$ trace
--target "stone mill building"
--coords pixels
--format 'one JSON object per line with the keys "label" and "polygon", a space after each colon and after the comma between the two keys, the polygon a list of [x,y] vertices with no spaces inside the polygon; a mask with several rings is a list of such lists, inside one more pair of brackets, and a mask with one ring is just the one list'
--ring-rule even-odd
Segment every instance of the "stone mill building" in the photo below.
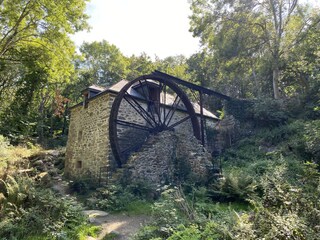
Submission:
{"label": "stone mill building", "polygon": [[[171,178],[173,163],[166,159],[190,158],[189,164],[198,175],[203,175],[205,170],[200,169],[210,168],[210,154],[202,146],[206,141],[206,129],[215,127],[219,119],[211,112],[202,107],[202,94],[212,91],[181,80],[169,75],[157,71],[149,75],[142,76],[132,81],[123,80],[107,88],[93,85],[82,91],[83,101],[71,108],[71,114],[66,154],[65,173],[69,178],[84,178],[89,177],[99,180],[105,173],[110,175],[120,169],[129,168],[132,176],[151,176],[151,181],[160,181]],[[191,86],[200,91],[200,104],[194,102],[185,93]],[[157,176],[153,176],[155,171]]]}

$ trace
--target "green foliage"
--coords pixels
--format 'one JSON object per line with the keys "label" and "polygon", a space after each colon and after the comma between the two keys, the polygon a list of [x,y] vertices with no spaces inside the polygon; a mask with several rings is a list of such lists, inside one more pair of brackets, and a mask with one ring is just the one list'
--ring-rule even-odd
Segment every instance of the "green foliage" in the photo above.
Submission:
{"label": "green foliage", "polygon": [[108,43],[108,42],[104,40],[100,42],[84,43],[80,46],[80,51],[83,56],[83,60],[79,60],[79,72],[80,84],[79,84],[83,89],[79,89],[79,92],[87,87],[92,84],[97,84],[103,86],[109,86],[119,81],[125,77],[127,73],[128,62],[127,60],[116,46]]}
{"label": "green foliage", "polygon": [[151,207],[150,198],[148,201],[148,196],[140,193],[144,191],[142,187],[140,192],[136,187],[136,185],[128,185],[126,189],[120,185],[111,185],[111,184],[104,187],[96,189],[94,193],[90,196],[91,202],[86,203],[91,207],[96,208],[107,211],[114,212],[126,212],[130,214],[147,214],[151,212]]}
{"label": "green foliage", "polygon": [[[204,76],[215,87],[234,97],[247,98],[267,96],[273,96],[277,99],[280,95],[295,96],[306,90],[319,79],[318,70],[315,66],[318,64],[319,54],[317,43],[319,39],[319,16],[316,8],[296,1],[273,1],[261,0],[258,5],[254,0],[243,1],[239,0],[230,1],[220,0],[211,1],[205,0],[192,0],[191,5],[192,12],[190,29],[196,37],[200,38],[204,50],[200,59],[204,62],[196,65],[198,73],[198,80]],[[281,74],[282,70],[286,74]]]}
{"label": "green foliage", "polygon": [[160,239],[166,239],[176,230],[179,225],[184,223],[187,224],[190,220],[194,220],[196,216],[193,207],[188,200],[184,194],[181,187],[176,187],[164,186],[162,190],[161,196],[159,200],[155,202],[152,208],[152,215],[154,220],[152,225],[146,226],[137,234],[136,239],[151,239],[155,238],[160,237]]}
{"label": "green foliage", "polygon": [[70,38],[70,34],[89,28],[86,22],[88,17],[84,12],[87,0],[64,0],[53,3],[47,0],[13,1],[4,0],[0,2],[0,12],[1,16],[0,29],[0,96],[4,104],[0,107],[0,132],[14,140],[22,138],[39,136],[42,143],[45,134],[54,130],[52,125],[56,107],[55,96],[57,91],[62,89],[70,79],[74,69],[71,61],[75,54],[75,47]]}
{"label": "green foliage", "polygon": [[306,143],[306,147],[307,151],[311,153],[313,158],[312,160],[316,161],[319,165],[320,161],[320,120],[309,121],[305,126],[305,130],[304,139]]}
{"label": "green foliage", "polygon": [[0,202],[1,206],[0,211],[1,209],[0,215],[7,214],[13,217],[14,216],[19,215],[22,213],[23,209],[23,205],[27,199],[31,197],[30,192],[31,192],[32,184],[31,180],[27,178],[20,178],[16,179],[9,175],[5,181],[0,179],[0,193],[2,196]]}
{"label": "green foliage", "polygon": [[[320,221],[314,218],[315,217],[314,213],[318,211],[318,204],[315,198],[319,195],[319,191],[317,189],[319,185],[319,174],[314,172],[308,176],[304,174],[309,180],[305,180],[303,185],[291,185],[286,179],[286,175],[285,173],[287,170],[285,165],[281,165],[272,172],[267,173],[261,180],[261,185],[263,192],[263,196],[260,198],[252,198],[251,202],[255,208],[254,216],[246,222],[252,222],[252,229],[255,234],[255,238],[265,237],[267,239],[316,239],[319,235],[319,231],[317,227],[314,226]],[[311,171],[310,166],[306,166],[305,171]],[[311,187],[313,189],[313,193],[309,192]]]}
{"label": "green foliage", "polygon": [[0,225],[0,238],[9,239],[85,239],[85,235],[89,234],[94,235],[98,231],[97,227],[93,228],[87,224],[87,220],[82,212],[82,207],[73,199],[69,197],[59,197],[49,190],[36,187],[31,179],[27,178],[18,178],[8,177],[7,181],[2,181],[0,197],[0,214],[1,218]]}
{"label": "green foliage", "polygon": [[94,226],[87,224],[84,223],[79,226],[75,227],[74,233],[73,236],[71,236],[69,237],[73,239],[84,240],[88,239],[88,236],[93,237],[98,237],[96,236],[100,233],[101,229],[99,226]]}
{"label": "green foliage", "polygon": [[104,240],[113,240],[118,239],[119,235],[116,233],[112,232],[107,234],[101,239]]}
{"label": "green foliage", "polygon": [[253,118],[255,123],[262,127],[274,126],[278,126],[283,124],[287,121],[288,117],[288,114],[283,107],[283,102],[279,101],[280,100],[268,99],[262,99],[264,100],[257,101],[255,102],[253,110]]}
{"label": "green foliage", "polygon": [[149,74],[153,71],[154,71],[156,67],[156,63],[154,63],[150,57],[146,53],[142,53],[138,56],[133,55],[127,60],[129,60],[129,64],[128,69],[130,70],[126,76],[128,80],[131,80],[136,78],[142,75]]}
{"label": "green foliage", "polygon": [[134,181],[131,181],[129,184],[123,183],[120,184],[124,187],[124,190],[129,192],[133,194],[135,196],[142,199],[150,200],[154,200],[157,196],[153,188],[149,183],[142,180],[138,180]]}
{"label": "green foliage", "polygon": [[6,138],[2,135],[0,135],[0,152],[2,156],[3,154],[3,153],[9,146],[10,145],[8,139]]}
{"label": "green foliage", "polygon": [[264,99],[250,100],[242,100],[234,99],[226,103],[226,111],[233,116],[242,123],[250,121],[257,127],[270,127],[279,126],[284,124],[288,121],[289,114],[284,105],[284,101],[276,100],[269,98],[262,98]]}
{"label": "green foliage", "polygon": [[176,55],[178,56],[171,56],[164,59],[163,60],[159,59],[156,60],[157,70],[158,70],[171,75],[188,81],[191,80],[189,75],[187,71],[188,69],[187,60],[185,56],[181,55]]}
{"label": "green foliage", "polygon": [[227,115],[228,114],[232,115],[238,120],[242,122],[248,121],[248,120],[253,118],[253,114],[252,110],[254,106],[254,102],[249,100],[245,100],[233,99],[231,100],[226,102],[225,107]]}
{"label": "green foliage", "polygon": [[88,194],[90,191],[96,189],[97,183],[97,182],[92,180],[92,178],[78,178],[80,179],[75,179],[72,181],[71,181],[69,185],[71,190],[76,193],[82,195]]}
{"label": "green foliage", "polygon": [[224,178],[220,179],[217,183],[212,184],[210,190],[210,194],[213,199],[217,199],[221,201],[246,201],[250,195],[251,195],[256,191],[257,185],[253,177],[249,175],[245,172],[237,171],[232,171],[224,174]]}
{"label": "green foliage", "polygon": [[230,239],[229,235],[224,233],[222,228],[217,223],[213,222],[207,222],[205,226],[193,225],[191,225],[187,227],[183,225],[180,225],[176,231],[167,239],[170,240],[180,240],[178,239],[185,240],[193,240],[214,239]]}

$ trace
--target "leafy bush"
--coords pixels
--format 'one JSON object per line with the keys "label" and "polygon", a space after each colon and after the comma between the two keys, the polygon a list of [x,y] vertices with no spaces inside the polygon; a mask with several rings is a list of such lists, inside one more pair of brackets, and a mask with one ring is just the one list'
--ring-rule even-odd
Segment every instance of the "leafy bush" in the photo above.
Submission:
{"label": "leafy bush", "polygon": [[135,196],[142,199],[150,200],[154,200],[158,197],[158,193],[155,192],[154,187],[151,186],[150,183],[147,182],[142,180],[135,180],[137,181],[133,181],[129,184],[122,184],[122,186],[125,190],[131,193]]}
{"label": "leafy bush", "polygon": [[120,186],[118,185],[107,185],[106,187],[100,188],[95,192],[91,198],[92,199],[94,200],[91,204],[95,205],[90,207],[95,207],[105,211],[110,211],[115,212],[124,211],[128,209],[128,207],[133,202],[138,200],[138,197],[128,191],[127,191]]}
{"label": "leafy bush", "polygon": [[279,100],[275,100],[270,98],[266,98],[255,101],[253,109],[253,118],[255,123],[260,127],[267,127],[278,126],[282,125],[286,123],[288,119],[288,113],[285,108],[283,104],[284,103]]}
{"label": "leafy bush", "polygon": [[70,190],[81,195],[89,194],[90,190],[94,190],[96,187],[97,183],[90,178],[78,178],[80,179],[76,179],[70,182],[69,187],[70,185]]}
{"label": "leafy bush", "polygon": [[9,146],[10,145],[8,139],[6,138],[2,135],[0,135],[0,156],[4,155],[3,153]]}
{"label": "leafy bush", "polygon": [[255,123],[256,127],[270,127],[279,126],[286,123],[288,119],[288,112],[282,101],[269,98],[264,98],[262,99],[252,100],[234,99],[226,103],[226,109],[227,113],[232,115],[238,120],[243,123],[250,121]]}
{"label": "leafy bush", "polygon": [[21,215],[23,212],[23,206],[28,199],[32,198],[31,194],[33,187],[31,179],[27,178],[18,178],[16,179],[9,175],[5,181],[0,179],[0,217],[4,217],[6,214],[13,217]]}
{"label": "leafy bush", "polygon": [[254,211],[250,217],[243,216],[239,215],[239,224],[232,228],[231,232],[239,239],[319,239],[320,234],[319,227],[320,218],[319,210],[320,210],[318,201],[319,193],[319,173],[315,171],[315,165],[306,165],[303,177],[300,181],[304,183],[300,186],[290,184],[287,180],[286,174],[287,168],[285,165],[280,165],[272,172],[267,173],[259,182],[264,194],[260,197],[256,196],[251,198],[250,202],[254,207]]}
{"label": "leafy bush", "polygon": [[208,221],[204,226],[192,224],[188,226],[180,225],[176,231],[167,239],[170,240],[193,240],[212,239],[231,239],[231,237],[227,229],[222,225],[218,223],[213,221]]}
{"label": "leafy bush", "polygon": [[244,172],[240,171],[232,171],[224,174],[224,178],[215,183],[213,183],[209,191],[212,198],[216,200],[225,201],[246,201],[249,196],[255,192],[257,185],[253,177]]}
{"label": "leafy bush", "polygon": [[34,146],[32,148],[28,148],[24,146],[12,146],[9,142],[9,140],[1,135],[0,136],[0,178],[5,179],[6,179],[6,176],[12,174],[16,169],[18,164],[23,164],[27,161],[24,159],[29,157],[33,154],[42,150],[38,147]]}
{"label": "leafy bush", "polygon": [[152,214],[154,221],[152,225],[146,226],[140,230],[135,239],[166,239],[177,229],[179,225],[188,223],[196,218],[194,209],[192,205],[185,196],[183,192],[181,187],[175,187],[165,186],[160,190],[162,191],[160,199],[156,202],[154,204],[152,208]]}
{"label": "leafy bush", "polygon": [[225,104],[226,113],[232,115],[238,120],[241,122],[243,122],[254,119],[253,118],[253,112],[252,110],[254,105],[254,101],[250,100],[238,99],[233,99],[229,101]]}
{"label": "leafy bush", "polygon": [[315,160],[318,163],[320,163],[320,120],[313,120],[315,121],[308,122],[305,126],[305,131],[304,140],[306,141],[306,145],[307,151],[311,153],[314,161]]}
{"label": "leafy bush", "polygon": [[50,190],[36,187],[31,179],[27,178],[18,178],[8,177],[7,181],[3,182],[3,186],[1,194],[0,211],[0,239],[36,239],[40,237],[40,239],[80,239],[83,235],[95,231],[87,224],[87,220],[82,211],[82,207],[73,199],[69,197],[59,197]]}

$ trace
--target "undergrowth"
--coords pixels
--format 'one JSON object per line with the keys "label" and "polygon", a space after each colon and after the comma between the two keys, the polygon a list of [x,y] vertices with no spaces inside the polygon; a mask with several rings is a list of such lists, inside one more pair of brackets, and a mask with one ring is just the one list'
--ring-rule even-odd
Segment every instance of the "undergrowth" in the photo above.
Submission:
{"label": "undergrowth", "polygon": [[85,240],[89,236],[96,236],[100,229],[89,224],[86,216],[82,213],[83,207],[73,198],[69,196],[65,197],[58,195],[40,183],[36,181],[34,176],[28,176],[28,174],[19,170],[30,167],[28,158],[32,155],[39,153],[41,149],[32,145],[26,146],[12,146],[4,137],[0,136],[0,239],[14,240],[21,239],[33,240],[40,239],[60,240],[65,239]]}
{"label": "undergrowth", "polygon": [[318,199],[320,195],[319,153],[320,131],[320,120],[297,120],[275,127],[257,128],[255,134],[239,141],[220,156],[223,166],[223,178],[204,187],[196,187],[188,184],[180,187],[171,187],[163,191],[159,200],[154,204],[152,213],[155,221],[140,230],[134,239],[244,239],[320,239],[320,207]]}
{"label": "undergrowth", "polygon": [[10,144],[8,139],[1,135],[0,136],[0,178],[4,178],[4,175],[10,174],[10,173],[15,171],[17,167],[17,165],[25,163],[25,159],[38,152],[42,150],[40,147],[36,146],[31,143],[26,143],[25,146],[13,146]]}
{"label": "undergrowth", "polygon": [[[121,183],[93,189],[87,181],[75,182],[73,186],[88,207],[113,212],[125,212],[129,214],[141,214],[152,215],[153,221],[144,227],[136,234],[135,239],[169,239],[173,240],[184,239],[320,239],[320,183],[319,164],[320,120],[286,120],[286,124],[255,129],[255,134],[237,142],[220,156],[223,166],[223,177],[204,186],[197,186],[191,182],[186,182],[178,186],[164,186],[156,192],[144,182],[137,182],[125,185]],[[87,220],[82,214],[82,207],[70,197],[60,199],[51,191],[37,186],[30,178],[9,175],[0,183],[0,238],[5,239],[85,239],[86,235],[95,235],[99,229],[87,224]],[[0,148],[4,149],[0,159],[8,158],[11,146],[2,137]]]}
{"label": "undergrowth", "polygon": [[6,181],[1,180],[0,197],[0,239],[84,239],[88,234],[95,235],[99,229],[88,224],[87,219],[82,212],[82,207],[75,200],[70,197],[64,197],[58,196],[49,189],[44,189],[36,185],[34,181],[27,177],[14,177],[8,176]]}

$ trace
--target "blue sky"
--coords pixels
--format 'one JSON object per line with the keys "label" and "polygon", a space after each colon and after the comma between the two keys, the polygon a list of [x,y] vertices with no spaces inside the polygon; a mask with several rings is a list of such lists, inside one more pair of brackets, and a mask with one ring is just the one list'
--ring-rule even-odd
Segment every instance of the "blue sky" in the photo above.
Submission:
{"label": "blue sky", "polygon": [[[100,41],[104,39],[110,43],[116,45],[124,55],[129,56],[133,54],[138,55],[144,52],[153,58],[157,56],[161,58],[182,54],[188,57],[199,50],[199,40],[192,37],[192,33],[189,32],[189,21],[188,16],[192,14],[189,5],[188,0],[91,0],[87,7],[87,14],[91,17],[89,23],[92,28],[89,32],[81,32],[71,37],[79,47],[83,41],[91,42],[94,41]],[[313,3],[320,7],[320,0],[301,0],[305,2]]]}

